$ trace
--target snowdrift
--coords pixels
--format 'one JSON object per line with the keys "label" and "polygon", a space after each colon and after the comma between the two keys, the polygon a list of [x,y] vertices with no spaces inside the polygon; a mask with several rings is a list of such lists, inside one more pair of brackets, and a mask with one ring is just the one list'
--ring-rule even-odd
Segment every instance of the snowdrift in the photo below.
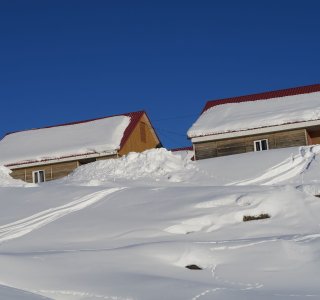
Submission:
{"label": "snowdrift", "polygon": [[24,182],[23,181],[14,179],[10,176],[11,170],[3,166],[0,166],[0,187],[9,187],[20,186],[24,186],[28,185]]}
{"label": "snowdrift", "polygon": [[154,149],[139,153],[130,153],[126,156],[121,157],[117,159],[113,159],[98,161],[87,165],[81,166],[74,171],[66,180],[69,182],[81,182],[90,185],[99,185],[108,182],[117,180],[142,180],[161,181],[180,182],[184,180],[189,176],[188,171],[194,168],[194,166],[189,159],[184,159],[179,155],[173,153],[163,148],[159,149]]}

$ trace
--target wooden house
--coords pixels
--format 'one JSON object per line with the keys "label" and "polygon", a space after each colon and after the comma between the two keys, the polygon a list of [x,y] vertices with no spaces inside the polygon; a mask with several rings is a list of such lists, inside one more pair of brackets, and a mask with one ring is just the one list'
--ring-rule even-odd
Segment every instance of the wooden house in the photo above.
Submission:
{"label": "wooden house", "polygon": [[251,151],[261,151],[272,149],[316,144],[320,144],[320,84],[293,88],[218,100],[208,101],[205,106],[199,118],[188,131],[188,136],[192,141],[195,153],[195,159],[201,159],[243,153]]}
{"label": "wooden house", "polygon": [[126,154],[130,152],[140,152],[152,148],[161,147],[160,141],[147,115],[144,111],[128,113],[101,118],[46,127],[16,132],[7,134],[0,142],[0,164],[5,166],[12,170],[11,176],[14,178],[36,183],[60,178],[67,175],[80,165],[103,159],[115,158]]}

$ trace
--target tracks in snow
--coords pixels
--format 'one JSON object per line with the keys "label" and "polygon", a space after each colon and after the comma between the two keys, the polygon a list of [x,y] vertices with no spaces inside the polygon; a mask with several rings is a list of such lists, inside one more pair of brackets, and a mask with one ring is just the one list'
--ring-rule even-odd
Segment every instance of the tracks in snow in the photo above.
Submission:
{"label": "tracks in snow", "polygon": [[292,153],[292,157],[285,160],[269,169],[264,173],[256,178],[244,180],[236,182],[230,183],[227,185],[268,185],[279,184],[287,181],[306,172],[310,167],[316,156],[320,154],[320,146],[306,146],[300,148],[298,154],[294,155]]}
{"label": "tracks in snow", "polygon": [[26,218],[1,226],[0,227],[0,243],[8,240],[17,238],[27,234],[48,224],[56,220],[69,214],[83,209],[101,200],[106,196],[114,193],[125,188],[110,188],[89,194],[67,204],[53,208],[48,209],[30,216]]}

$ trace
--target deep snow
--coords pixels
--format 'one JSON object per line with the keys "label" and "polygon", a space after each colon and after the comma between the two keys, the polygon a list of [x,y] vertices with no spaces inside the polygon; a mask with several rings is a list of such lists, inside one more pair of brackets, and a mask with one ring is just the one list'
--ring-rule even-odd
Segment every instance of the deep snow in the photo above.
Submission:
{"label": "deep snow", "polygon": [[[319,146],[264,151],[260,153],[249,153],[194,162],[162,149],[152,150],[115,160],[102,161],[82,166],[67,178],[38,185],[27,185],[10,178],[6,168],[0,169],[0,266],[0,299],[42,299],[37,297],[43,296],[53,299],[156,299],[226,299],[320,299],[320,288],[318,283],[320,264],[320,199],[312,196],[319,186]],[[271,219],[247,222],[242,221],[243,215],[258,215],[262,213],[270,213]],[[196,264],[204,270],[193,271],[184,268],[190,264]]]}

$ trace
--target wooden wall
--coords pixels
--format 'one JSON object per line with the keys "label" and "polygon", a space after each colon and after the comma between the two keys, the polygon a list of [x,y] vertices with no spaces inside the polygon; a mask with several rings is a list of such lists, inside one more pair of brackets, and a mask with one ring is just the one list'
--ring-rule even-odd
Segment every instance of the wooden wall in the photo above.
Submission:
{"label": "wooden wall", "polygon": [[236,138],[226,139],[214,141],[209,141],[197,143],[194,144],[196,160],[201,159],[243,153],[247,152],[254,151],[254,140],[268,139],[269,149],[283,148],[288,147],[298,146],[302,146],[307,144],[307,140],[306,133],[305,129],[297,129],[299,130],[284,131],[280,132],[257,135],[248,136]]}
{"label": "wooden wall", "polygon": [[72,161],[70,162],[66,162],[51,164],[43,165],[39,166],[16,169],[12,170],[11,176],[16,179],[20,179],[25,181],[28,182],[33,182],[32,172],[34,171],[43,170],[45,173],[45,180],[48,181],[66,176],[74,170],[78,165],[78,161]]}
{"label": "wooden wall", "polygon": [[[27,182],[33,182],[32,173],[34,171],[39,171],[43,170],[45,173],[45,178],[47,182],[54,179],[58,179],[68,175],[81,164],[79,160],[75,160],[73,161],[63,162],[59,163],[49,164],[33,167],[24,168],[16,169],[12,170],[11,176],[16,179],[20,179]],[[117,158],[117,155],[111,155],[98,157],[94,160],[100,160],[113,158]]]}
{"label": "wooden wall", "polygon": [[[20,179],[24,181],[32,183],[33,181],[33,177],[32,172],[42,170],[45,172],[45,180],[48,181],[61,178],[68,175],[75,169],[79,166],[79,160],[75,160],[73,161],[65,162],[50,164],[42,165],[33,167],[21,168],[12,170],[11,176],[16,179]],[[96,160],[101,160],[105,159],[116,158],[118,155],[112,155],[106,156],[96,158]]]}
{"label": "wooden wall", "polygon": [[159,145],[160,142],[157,137],[147,117],[143,115],[140,121],[136,126],[128,139],[122,148],[119,152],[120,156],[128,154],[130,152],[142,152],[145,150],[155,148]]}

